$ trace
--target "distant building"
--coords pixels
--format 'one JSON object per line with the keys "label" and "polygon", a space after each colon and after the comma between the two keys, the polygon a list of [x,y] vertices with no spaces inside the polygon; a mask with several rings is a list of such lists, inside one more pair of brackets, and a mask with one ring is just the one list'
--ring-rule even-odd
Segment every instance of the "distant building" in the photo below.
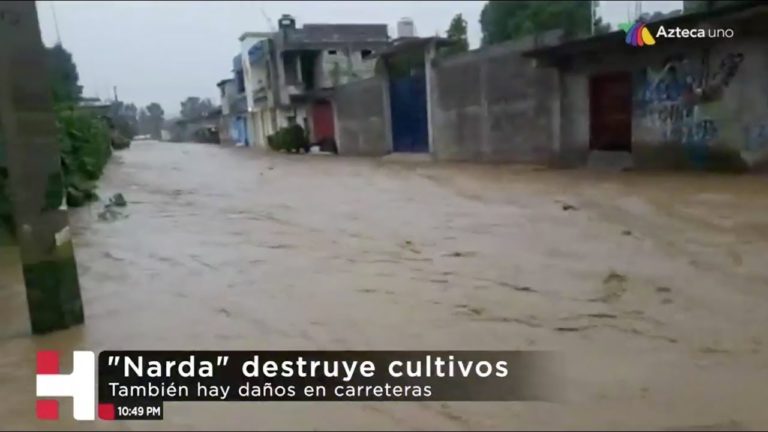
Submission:
{"label": "distant building", "polygon": [[235,80],[246,106],[245,125],[240,127],[236,116],[237,130],[244,130],[249,145],[267,146],[267,136],[288,125],[297,123],[304,127],[312,142],[334,137],[333,109],[328,96],[334,87],[373,76],[375,63],[372,58],[374,52],[391,45],[386,24],[307,24],[297,28],[295,19],[289,15],[282,15],[276,32],[247,32],[240,37],[242,51],[238,57],[242,64],[235,68]]}
{"label": "distant building", "polygon": [[397,38],[412,37],[416,37],[416,31],[414,23],[411,18],[404,17],[398,21],[397,26]]}
{"label": "distant building", "polygon": [[220,142],[223,144],[235,144],[235,108],[234,104],[237,97],[237,84],[234,78],[220,80],[217,84],[220,94],[220,103],[222,112],[219,126]]}
{"label": "distant building", "polygon": [[233,59],[234,90],[235,94],[230,100],[229,109],[232,125],[230,131],[230,135],[234,143],[239,146],[250,146],[253,141],[249,136],[247,127],[248,113],[248,88],[245,77],[246,72],[242,58],[243,54],[238,54]]}
{"label": "distant building", "polygon": [[112,104],[108,102],[104,102],[97,98],[83,98],[77,105],[77,109],[81,111],[85,111],[92,112],[98,115],[108,116],[109,112]]}
{"label": "distant building", "polygon": [[221,123],[222,112],[222,108],[217,108],[200,116],[193,118],[183,118],[174,120],[171,122],[173,126],[170,131],[171,141],[180,142],[188,142],[211,143],[220,144],[220,138],[219,128]]}

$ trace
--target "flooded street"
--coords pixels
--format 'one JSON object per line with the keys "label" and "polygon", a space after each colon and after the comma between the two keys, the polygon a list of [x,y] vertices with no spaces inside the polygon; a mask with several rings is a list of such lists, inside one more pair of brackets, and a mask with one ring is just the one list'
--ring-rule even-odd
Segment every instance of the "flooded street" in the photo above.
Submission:
{"label": "flooded street", "polygon": [[[768,180],[759,177],[688,174],[609,173],[541,170],[525,167],[383,162],[379,160],[314,156],[265,155],[253,150],[198,144],[172,144],[141,141],[114,156],[100,184],[101,197],[123,192],[129,204],[115,220],[100,220],[101,203],[70,212],[86,315],[86,326],[41,337],[30,337],[21,277],[6,252],[0,280],[0,310],[4,324],[0,341],[0,413],[4,429],[431,429],[666,429],[703,427],[768,429],[768,265]],[[563,403],[166,403],[163,422],[40,422],[35,419],[35,352],[39,349],[73,350],[142,349],[204,350],[338,349],[555,349],[566,358]],[[69,417],[71,401],[62,402],[62,419]],[[72,360],[63,356],[65,372]]]}

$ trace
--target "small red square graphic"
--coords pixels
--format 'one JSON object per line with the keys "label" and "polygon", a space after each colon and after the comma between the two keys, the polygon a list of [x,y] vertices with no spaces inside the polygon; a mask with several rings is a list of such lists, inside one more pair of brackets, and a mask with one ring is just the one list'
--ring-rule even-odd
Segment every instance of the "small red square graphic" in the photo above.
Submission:
{"label": "small red square graphic", "polygon": [[56,351],[39,351],[37,354],[37,374],[59,374],[59,353]]}
{"label": "small red square graphic", "polygon": [[38,419],[45,420],[57,420],[59,417],[59,402],[56,400],[36,400],[36,415]]}
{"label": "small red square graphic", "polygon": [[103,420],[115,420],[115,409],[114,404],[110,403],[98,403],[98,417]]}

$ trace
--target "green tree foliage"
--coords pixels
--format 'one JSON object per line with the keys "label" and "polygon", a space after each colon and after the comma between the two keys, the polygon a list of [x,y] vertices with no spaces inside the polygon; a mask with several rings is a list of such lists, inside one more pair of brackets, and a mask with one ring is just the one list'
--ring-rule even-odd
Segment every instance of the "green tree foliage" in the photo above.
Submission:
{"label": "green tree foliage", "polygon": [[305,130],[299,124],[293,124],[291,125],[280,129],[267,137],[268,144],[271,149],[275,151],[283,151],[291,153],[297,153],[302,151],[307,152],[309,151],[309,141]]}
{"label": "green tree foliage", "polygon": [[[49,189],[46,194],[46,206],[58,207],[62,202],[62,197],[66,194],[67,204],[74,207],[81,205],[95,198],[95,182],[100,176],[111,154],[112,142],[108,123],[95,114],[77,108],[82,94],[77,68],[70,53],[59,44],[46,50],[50,82],[56,118],[61,155],[61,175],[54,176],[48,181]],[[8,170],[0,164],[0,226],[0,238],[4,235],[2,231],[13,234],[11,203],[7,189]]]}
{"label": "green tree foliage", "polygon": [[514,1],[490,0],[482,9],[480,21],[483,36],[482,40],[484,45],[494,44],[541,32],[557,29],[563,29],[566,35],[570,37],[589,35],[591,31],[591,5],[589,1],[583,0],[555,1]]}
{"label": "green tree foliage", "polygon": [[603,34],[611,32],[612,30],[610,23],[604,22],[603,23],[602,17],[597,17],[595,21],[594,28],[594,34]]}
{"label": "green tree foliage", "polygon": [[469,46],[467,36],[467,21],[463,18],[462,14],[456,14],[451,21],[448,29],[446,33],[447,38],[453,41],[453,45],[445,48],[443,52],[448,55],[464,52],[468,50]]}
{"label": "green tree foliage", "polygon": [[111,137],[107,124],[92,114],[76,110],[58,110],[57,119],[62,156],[62,170],[68,205],[75,207],[83,204],[96,198],[95,189],[95,182],[100,177],[111,154]]}
{"label": "green tree foliage", "polygon": [[[153,102],[146,107],[148,131],[152,138],[157,140],[161,139],[161,132],[164,122],[164,112],[160,104]],[[210,105],[210,100],[206,100]]]}
{"label": "green tree foliage", "polygon": [[82,88],[79,84],[79,75],[71,54],[59,43],[53,47],[46,49],[51,83],[52,87],[54,104],[59,105],[74,105],[79,101],[82,93]]}
{"label": "green tree foliage", "polygon": [[124,138],[131,139],[139,133],[138,110],[134,103],[126,104],[120,101],[113,101],[110,107],[109,115],[113,122],[115,130]]}
{"label": "green tree foliage", "polygon": [[757,4],[764,3],[764,0],[683,0],[683,13],[691,13],[700,12],[717,9],[718,8],[730,6],[741,3],[748,3]]}
{"label": "green tree foliage", "polygon": [[181,109],[180,114],[183,119],[194,119],[203,117],[214,109],[214,106],[210,99],[202,99],[198,97],[188,97],[183,101],[181,103]]}
{"label": "green tree foliage", "polygon": [[145,108],[140,108],[138,115],[138,131],[139,135],[149,135],[150,133],[149,115]]}
{"label": "green tree foliage", "polygon": [[[71,54],[60,44],[46,49],[50,80],[57,123],[62,162],[63,186],[66,193],[68,205],[77,206],[95,198],[95,182],[100,176],[111,154],[111,138],[108,123],[95,114],[79,110],[76,108],[82,97],[82,87],[79,82],[79,74]],[[59,206],[60,202],[48,204]]]}

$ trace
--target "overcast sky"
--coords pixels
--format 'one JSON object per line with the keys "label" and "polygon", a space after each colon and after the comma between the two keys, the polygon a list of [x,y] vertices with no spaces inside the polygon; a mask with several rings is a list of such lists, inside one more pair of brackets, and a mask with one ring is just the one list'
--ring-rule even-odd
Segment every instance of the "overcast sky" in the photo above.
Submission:
{"label": "overcast sky", "polygon": [[[305,23],[385,23],[390,26],[390,35],[395,36],[395,24],[402,17],[413,18],[419,37],[444,32],[453,16],[460,12],[468,22],[468,37],[472,48],[479,46],[481,34],[479,20],[484,1],[312,1],[296,2],[280,1],[240,2],[218,1],[162,2],[37,1],[43,42],[52,46],[58,38],[53,16],[55,10],[61,42],[72,54],[77,65],[85,95],[111,99],[113,85],[117,86],[118,96],[122,100],[144,106],[154,101],[162,104],[167,116],[178,114],[180,101],[188,96],[209,97],[218,104],[218,91],[215,85],[221,79],[231,77],[232,59],[239,51],[238,36],[247,31],[269,31],[269,25],[265,13],[275,24],[282,13],[288,13],[295,17],[299,26]],[[600,13],[606,20],[614,24],[627,20],[633,1],[601,1]],[[680,8],[682,1],[643,1],[643,11],[667,11]]]}

